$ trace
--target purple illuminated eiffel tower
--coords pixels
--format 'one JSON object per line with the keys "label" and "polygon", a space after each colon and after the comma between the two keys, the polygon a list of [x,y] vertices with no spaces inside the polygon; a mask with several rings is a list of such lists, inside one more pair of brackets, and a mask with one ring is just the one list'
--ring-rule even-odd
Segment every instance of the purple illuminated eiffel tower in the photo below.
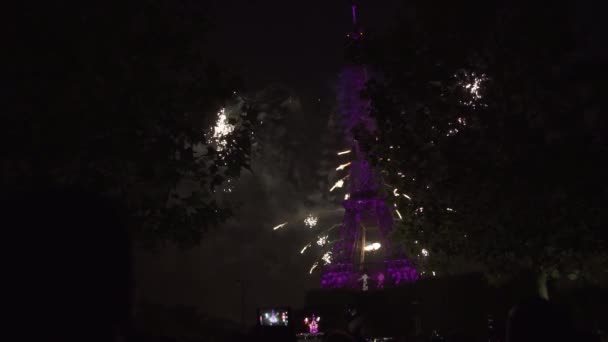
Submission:
{"label": "purple illuminated eiffel tower", "polygon": [[[347,178],[350,185],[350,195],[343,203],[345,212],[339,238],[332,248],[333,263],[325,266],[322,276],[322,288],[344,288],[377,289],[414,281],[419,278],[416,269],[405,259],[400,257],[400,252],[392,246],[388,238],[392,230],[393,220],[392,212],[379,190],[380,179],[369,163],[367,154],[359,140],[363,136],[373,137],[376,131],[376,126],[369,114],[369,102],[360,96],[369,78],[367,67],[358,62],[356,57],[360,49],[360,45],[364,37],[364,33],[357,21],[357,5],[353,2],[352,7],[353,31],[347,34],[347,48],[354,60],[343,68],[338,80],[337,100],[344,130],[345,140],[350,149],[351,162]],[[368,242],[376,242],[380,249],[372,252]]]}

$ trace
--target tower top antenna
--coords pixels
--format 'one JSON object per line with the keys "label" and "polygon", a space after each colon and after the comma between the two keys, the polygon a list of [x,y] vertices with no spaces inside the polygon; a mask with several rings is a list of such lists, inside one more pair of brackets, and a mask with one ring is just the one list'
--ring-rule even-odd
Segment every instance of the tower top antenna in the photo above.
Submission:
{"label": "tower top antenna", "polygon": [[[359,42],[363,37],[363,31],[359,23],[357,9],[358,11],[358,6],[360,1],[354,0],[350,0],[349,2],[351,6],[352,16],[352,24],[353,26],[350,32],[346,35],[348,39],[347,44],[348,48],[357,46]],[[353,52],[357,50],[356,48]]]}

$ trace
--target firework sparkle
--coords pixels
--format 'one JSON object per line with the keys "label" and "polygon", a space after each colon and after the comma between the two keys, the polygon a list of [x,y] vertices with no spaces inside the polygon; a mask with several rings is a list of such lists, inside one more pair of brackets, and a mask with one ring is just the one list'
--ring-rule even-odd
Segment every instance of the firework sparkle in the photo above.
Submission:
{"label": "firework sparkle", "polygon": [[312,215],[313,214],[309,214],[304,220],[304,224],[309,228],[312,228],[316,226],[318,222],[318,218],[317,217]]}

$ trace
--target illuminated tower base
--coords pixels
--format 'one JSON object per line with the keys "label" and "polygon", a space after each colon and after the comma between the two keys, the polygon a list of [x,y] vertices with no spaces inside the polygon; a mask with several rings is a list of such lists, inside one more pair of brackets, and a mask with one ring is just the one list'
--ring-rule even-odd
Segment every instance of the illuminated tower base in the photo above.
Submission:
{"label": "illuminated tower base", "polygon": [[[399,252],[391,248],[391,244],[388,238],[392,228],[392,215],[383,198],[369,198],[365,199],[354,197],[344,201],[345,214],[340,233],[340,239],[333,248],[334,262],[325,266],[322,276],[321,283],[322,288],[348,288],[366,290],[379,290],[416,281],[419,277],[414,265],[404,258],[398,258]],[[374,244],[367,241],[379,241],[377,250],[373,250]]]}

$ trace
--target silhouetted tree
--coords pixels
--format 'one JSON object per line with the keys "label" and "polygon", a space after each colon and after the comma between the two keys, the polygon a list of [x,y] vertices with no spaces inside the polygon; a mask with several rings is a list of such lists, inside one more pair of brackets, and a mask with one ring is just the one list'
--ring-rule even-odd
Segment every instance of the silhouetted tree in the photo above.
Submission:
{"label": "silhouetted tree", "polygon": [[[196,1],[167,1],[147,0],[130,3],[112,1],[25,3],[15,7],[9,33],[11,39],[5,49],[10,52],[5,76],[9,83],[7,90],[11,105],[2,113],[3,143],[2,181],[5,188],[21,190],[47,183],[79,186],[119,198],[129,210],[132,230],[143,241],[172,241],[184,244],[197,243],[205,229],[223,219],[228,213],[215,202],[214,189],[228,178],[236,176],[248,163],[255,114],[248,104],[234,94],[238,82],[212,62],[213,49],[204,42],[209,26],[203,3]],[[232,102],[234,114],[228,119],[235,129],[221,153],[208,134],[220,109]]]}
{"label": "silhouetted tree", "polygon": [[514,3],[499,5],[482,2],[455,3],[450,5],[427,2],[414,2],[407,15],[391,33],[369,44],[368,62],[382,75],[369,85],[367,94],[372,100],[372,111],[378,122],[378,138],[370,140],[369,146],[388,184],[411,197],[400,199],[404,220],[397,225],[397,239],[409,247],[412,254],[418,254],[424,246],[437,258],[463,254],[482,263],[493,280],[502,280],[520,271],[534,271],[544,285],[547,276],[596,279],[605,271],[606,254],[605,211],[608,189],[603,175],[608,174],[607,165],[606,117],[603,113],[604,97],[599,86],[603,69],[582,58],[587,56],[572,26],[567,8]]}

